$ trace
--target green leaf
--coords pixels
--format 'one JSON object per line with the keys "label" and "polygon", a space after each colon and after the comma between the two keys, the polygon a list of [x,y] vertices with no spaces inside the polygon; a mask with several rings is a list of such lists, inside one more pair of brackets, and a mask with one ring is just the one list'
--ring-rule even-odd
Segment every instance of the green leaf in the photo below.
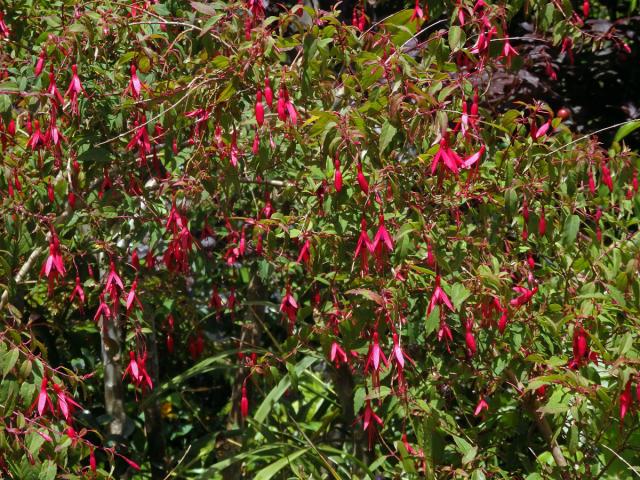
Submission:
{"label": "green leaf", "polygon": [[2,361],[2,365],[3,377],[5,377],[12,370],[16,363],[19,357],[20,350],[16,347],[6,353],[3,357]]}
{"label": "green leaf", "polygon": [[563,241],[566,246],[570,246],[574,244],[576,240],[580,225],[580,218],[574,214],[567,217],[564,224],[563,233]]}
{"label": "green leaf", "polygon": [[308,452],[312,448],[308,447],[299,450],[290,455],[284,457],[270,465],[266,467],[261,470],[255,475],[254,480],[269,480],[281,470],[285,467],[293,462],[294,460]]}
{"label": "green leaf", "polygon": [[[254,415],[254,420],[260,423],[264,422],[273,405],[277,402],[291,385],[291,378],[286,374],[280,381],[268,394]],[[294,372],[299,376],[305,370],[318,360],[316,358],[308,356],[300,361],[295,367]]]}
{"label": "green leaf", "polygon": [[455,51],[461,48],[464,44],[466,40],[466,36],[464,32],[460,26],[454,25],[449,28],[448,39],[449,45],[452,51]]}
{"label": "green leaf", "polygon": [[39,480],[54,480],[56,476],[57,471],[57,467],[55,463],[51,460],[47,460],[43,465],[40,471]]}
{"label": "green leaf", "polygon": [[619,128],[616,133],[614,137],[614,142],[620,142],[624,138],[639,128],[640,128],[640,120],[635,120],[627,123]]}
{"label": "green leaf", "polygon": [[387,147],[393,139],[397,131],[396,127],[395,127],[387,120],[383,125],[381,131],[379,141],[379,149],[380,153],[384,152]]}

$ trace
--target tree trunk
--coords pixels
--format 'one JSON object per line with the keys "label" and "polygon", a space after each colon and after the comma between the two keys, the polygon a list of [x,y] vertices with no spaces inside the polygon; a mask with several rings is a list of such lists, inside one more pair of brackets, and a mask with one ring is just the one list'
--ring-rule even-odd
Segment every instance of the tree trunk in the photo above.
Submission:
{"label": "tree trunk", "polygon": [[[166,447],[161,414],[157,401],[147,402],[144,410],[145,422],[145,432],[147,440],[148,456],[151,466],[151,478],[154,480],[160,480],[164,478],[166,464],[165,451]],[[151,333],[147,337],[147,371],[151,378],[154,386],[159,382],[159,367],[156,330],[155,325],[155,319],[151,317],[150,324]]]}

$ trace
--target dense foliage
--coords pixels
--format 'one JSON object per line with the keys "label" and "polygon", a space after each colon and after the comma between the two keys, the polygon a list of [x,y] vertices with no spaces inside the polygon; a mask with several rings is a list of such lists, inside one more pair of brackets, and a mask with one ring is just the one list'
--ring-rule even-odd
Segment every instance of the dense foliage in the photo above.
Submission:
{"label": "dense foliage", "polygon": [[637,61],[632,18],[636,3],[439,1],[396,6],[358,3],[348,12],[294,2],[288,5],[261,2],[0,0],[0,138],[3,156],[0,171],[0,310],[4,323],[0,336],[0,472],[9,478],[412,478],[630,478],[639,474],[640,320],[638,155],[628,145],[640,121],[623,121],[606,129],[615,134],[611,143],[572,130],[571,111],[537,87],[560,81],[570,91],[571,72],[587,56]]}

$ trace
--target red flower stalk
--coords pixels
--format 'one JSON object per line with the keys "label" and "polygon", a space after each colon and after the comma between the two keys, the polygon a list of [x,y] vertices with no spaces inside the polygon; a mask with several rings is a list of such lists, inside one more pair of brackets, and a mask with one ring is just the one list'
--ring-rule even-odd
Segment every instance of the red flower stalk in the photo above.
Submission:
{"label": "red flower stalk", "polygon": [[71,106],[71,110],[73,115],[78,115],[78,97],[80,93],[84,93],[86,96],[86,92],[82,86],[77,70],[77,66],[75,63],[72,67],[72,78],[68,88],[65,95],[70,98]]}
{"label": "red flower stalk", "polygon": [[441,279],[440,275],[436,275],[435,282],[435,288],[431,298],[429,304],[427,311],[427,316],[432,312],[436,305],[444,305],[452,311],[454,311],[454,308],[450,300],[440,285],[441,283]]}
{"label": "red flower stalk", "polygon": [[49,294],[50,296],[53,292],[56,280],[60,277],[64,277],[66,273],[61,252],[60,251],[60,245],[59,240],[55,232],[52,232],[51,239],[49,246],[49,255],[41,267],[40,277],[47,277],[48,281],[48,287]]}

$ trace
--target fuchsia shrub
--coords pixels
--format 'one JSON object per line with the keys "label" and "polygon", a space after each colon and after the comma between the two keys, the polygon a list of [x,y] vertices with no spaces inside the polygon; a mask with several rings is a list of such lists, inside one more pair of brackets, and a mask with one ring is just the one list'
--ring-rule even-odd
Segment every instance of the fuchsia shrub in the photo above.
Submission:
{"label": "fuchsia shrub", "polygon": [[[163,478],[171,472],[180,478],[405,478],[623,478],[637,462],[639,380],[637,338],[640,306],[637,155],[623,143],[639,124],[622,124],[612,145],[574,134],[562,115],[542,101],[503,100],[498,110],[486,101],[496,76],[520,71],[532,41],[573,61],[583,50],[611,48],[628,53],[633,49],[614,29],[590,29],[589,16],[607,14],[601,5],[585,1],[574,11],[567,2],[417,2],[390,16],[376,19],[368,3],[356,3],[350,26],[338,21],[338,13],[262,2],[48,2],[37,0],[3,3],[0,19],[0,136],[3,154],[0,175],[2,314],[6,326],[0,335],[1,390],[0,471],[9,478]],[[535,35],[512,36],[516,15],[535,25]],[[539,67],[553,80],[563,65],[548,58]]]}

